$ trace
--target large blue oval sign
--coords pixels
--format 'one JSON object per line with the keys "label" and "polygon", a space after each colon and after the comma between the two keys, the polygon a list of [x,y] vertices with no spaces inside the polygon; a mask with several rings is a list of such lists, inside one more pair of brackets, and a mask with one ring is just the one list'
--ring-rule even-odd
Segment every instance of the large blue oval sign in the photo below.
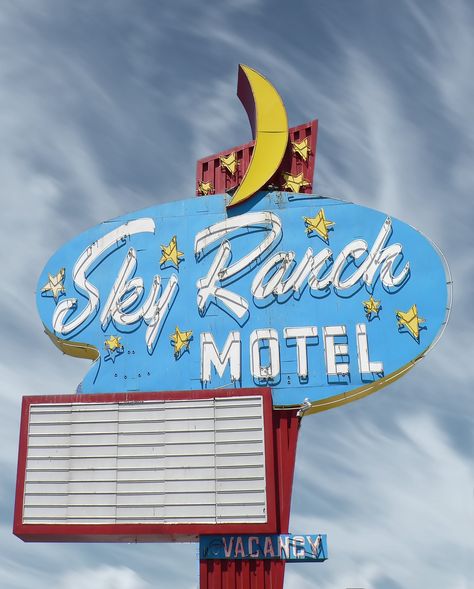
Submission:
{"label": "large blue oval sign", "polygon": [[227,194],[166,203],[103,223],[82,234],[59,250],[49,261],[40,278],[37,299],[40,315],[50,337],[66,353],[95,359],[80,388],[83,393],[199,389],[271,386],[275,406],[305,406],[311,411],[326,409],[368,394],[400,376],[433,345],[445,323],[447,310],[447,279],[442,259],[429,241],[410,226],[374,210],[338,200],[281,192],[259,193],[251,203],[226,210]]}

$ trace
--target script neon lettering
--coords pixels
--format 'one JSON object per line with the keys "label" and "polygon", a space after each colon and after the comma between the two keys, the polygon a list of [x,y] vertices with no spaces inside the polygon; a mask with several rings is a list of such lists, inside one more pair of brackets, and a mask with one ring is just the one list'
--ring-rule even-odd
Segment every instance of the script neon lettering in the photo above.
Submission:
{"label": "script neon lettering", "polygon": [[[121,267],[100,315],[101,326],[104,331],[112,320],[115,325],[132,325],[142,320],[147,324],[145,340],[149,353],[153,351],[162,325],[167,314],[172,305],[178,289],[178,277],[172,273],[160,297],[161,278],[157,275],[154,276],[149,294],[143,304],[134,311],[127,313],[143,296],[144,288],[143,278],[137,277],[131,278],[137,267],[137,254],[135,248],[129,248]],[[88,323],[96,314],[100,301],[99,289],[88,278],[112,248],[118,249],[123,246],[131,235],[146,232],[153,233],[155,229],[154,220],[147,218],[142,218],[127,223],[111,231],[88,247],[79,257],[74,266],[72,275],[76,289],[83,293],[87,299],[86,307],[76,314],[78,299],[70,298],[60,301],[54,312],[52,320],[53,329],[61,335],[65,336]]]}
{"label": "script neon lettering", "polygon": [[[396,275],[397,261],[403,253],[401,244],[386,245],[392,233],[392,219],[386,218],[370,250],[367,241],[356,239],[347,244],[333,261],[333,251],[327,247],[314,254],[312,248],[307,248],[300,263],[293,270],[296,254],[292,251],[281,251],[274,254],[260,266],[251,284],[250,293],[257,301],[281,295],[291,291],[300,292],[307,283],[312,290],[325,291],[331,284],[336,291],[344,291],[363,283],[371,287],[379,273],[382,284],[388,289],[399,287],[407,280],[411,268],[408,261]],[[263,261],[268,257],[275,242],[282,232],[281,220],[273,212],[244,214],[215,224],[198,233],[195,239],[195,253],[199,262],[202,258],[206,248],[233,232],[254,226],[262,228],[267,233],[258,246],[239,259],[228,265],[232,257],[232,244],[226,239],[220,244],[206,276],[197,281],[197,302],[200,313],[204,315],[210,302],[221,303],[238,318],[242,319],[249,309],[248,301],[241,295],[222,286],[225,281],[231,278],[238,280],[237,275],[258,260]],[[352,263],[355,268],[350,276],[345,276]]]}
{"label": "script neon lettering", "polygon": [[[74,266],[72,273],[75,287],[87,297],[87,305],[74,317],[78,302],[77,298],[68,298],[59,302],[54,312],[52,322],[54,330],[62,335],[69,334],[89,320],[95,315],[99,302],[99,289],[88,280],[88,276],[99,262],[101,257],[112,247],[119,248],[125,244],[128,237],[136,233],[147,232],[153,233],[155,228],[154,220],[147,218],[133,220],[124,224],[108,233],[88,247],[79,257]],[[68,322],[67,318],[71,311],[73,316]]]}
{"label": "script neon lettering", "polygon": [[267,230],[266,235],[260,244],[246,255],[229,266],[225,265],[231,258],[231,243],[225,240],[220,246],[216,254],[207,276],[197,281],[197,305],[201,314],[205,313],[209,301],[214,302],[218,301],[226,307],[239,318],[243,317],[248,310],[249,306],[246,299],[227,289],[217,286],[217,282],[222,282],[235,276],[250,266],[268,250],[276,239],[281,235],[282,228],[280,219],[274,214],[270,212],[257,212],[230,218],[209,227],[197,234],[195,238],[195,253],[198,259],[205,255],[205,249],[232,231],[253,226]]}

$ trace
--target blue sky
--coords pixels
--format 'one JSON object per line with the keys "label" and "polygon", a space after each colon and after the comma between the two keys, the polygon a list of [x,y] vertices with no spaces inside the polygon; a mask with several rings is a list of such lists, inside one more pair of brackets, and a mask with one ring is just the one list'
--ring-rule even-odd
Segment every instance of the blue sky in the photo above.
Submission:
{"label": "blue sky", "polygon": [[11,534],[20,402],[22,395],[72,393],[86,371],[86,363],[60,355],[44,336],[33,298],[37,277],[50,255],[70,238],[105,219],[162,202],[193,195],[196,159],[251,139],[247,118],[235,94],[238,62],[245,63],[267,75],[283,96],[291,126],[316,118],[320,119],[315,192],[340,197],[384,211],[414,226],[437,243],[448,259],[454,282],[454,305],[449,326],[437,347],[403,379],[379,393],[351,405],[304,419],[299,442],[291,524],[292,531],[326,530],[332,557],[324,565],[288,565],[285,588],[469,589],[473,578],[473,492],[472,309],[473,291],[474,79],[472,72],[474,9],[469,1],[319,1],[226,0],[199,2],[0,0],[0,175],[2,271],[1,291],[2,375],[2,420],[0,454],[0,586],[5,589],[79,589],[142,589],[197,586],[196,545],[98,545],[24,544]]}

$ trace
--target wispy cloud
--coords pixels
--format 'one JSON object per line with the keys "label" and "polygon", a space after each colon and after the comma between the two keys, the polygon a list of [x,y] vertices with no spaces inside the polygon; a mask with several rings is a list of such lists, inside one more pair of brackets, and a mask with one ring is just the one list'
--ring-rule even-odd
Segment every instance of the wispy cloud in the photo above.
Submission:
{"label": "wispy cloud", "polygon": [[55,589],[81,589],[86,586],[90,589],[102,589],[105,587],[112,587],[115,589],[151,589],[152,585],[143,580],[136,572],[126,567],[101,566],[94,569],[90,568],[73,571],[63,574]]}
{"label": "wispy cloud", "polygon": [[[298,464],[295,504],[307,504],[307,511],[296,513],[292,519],[292,528],[300,530],[327,531],[330,539],[330,560],[324,566],[312,565],[312,578],[323,589],[337,587],[362,587],[372,589],[389,586],[382,579],[391,580],[395,587],[412,587],[415,573],[418,586],[467,587],[466,571],[473,569],[468,556],[474,545],[469,538],[471,525],[473,468],[454,449],[437,423],[429,415],[417,413],[399,416],[396,421],[396,430],[386,431],[377,424],[361,420],[338,419],[337,429],[320,415],[317,429],[306,423],[300,443],[306,448]],[[300,577],[296,569],[289,571],[289,587],[314,587]],[[329,496],[334,504],[329,517],[325,512],[325,500]],[[445,558],[449,558],[451,566],[445,567]],[[445,520],[449,510],[449,521]]]}

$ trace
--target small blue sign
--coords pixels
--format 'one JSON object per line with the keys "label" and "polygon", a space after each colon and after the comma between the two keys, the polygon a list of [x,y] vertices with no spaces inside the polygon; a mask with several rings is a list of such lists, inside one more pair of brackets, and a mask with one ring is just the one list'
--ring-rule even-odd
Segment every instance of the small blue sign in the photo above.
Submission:
{"label": "small blue sign", "polygon": [[228,195],[215,195],[162,204],[97,225],[65,245],[50,259],[40,277],[36,301],[47,333],[63,352],[94,360],[78,391],[89,393],[258,387],[272,387],[274,406],[295,407],[304,405],[311,410],[322,410],[364,396],[401,376],[434,345],[445,324],[449,305],[447,281],[443,260],[429,240],[407,224],[371,209],[346,202],[309,195],[279,192],[260,193],[246,203],[227,209]]}
{"label": "small blue sign", "polygon": [[326,534],[303,534],[299,535],[289,534],[282,534],[278,535],[224,535],[200,536],[200,559],[253,560],[280,560],[296,562],[322,562],[328,559],[327,538]]}

